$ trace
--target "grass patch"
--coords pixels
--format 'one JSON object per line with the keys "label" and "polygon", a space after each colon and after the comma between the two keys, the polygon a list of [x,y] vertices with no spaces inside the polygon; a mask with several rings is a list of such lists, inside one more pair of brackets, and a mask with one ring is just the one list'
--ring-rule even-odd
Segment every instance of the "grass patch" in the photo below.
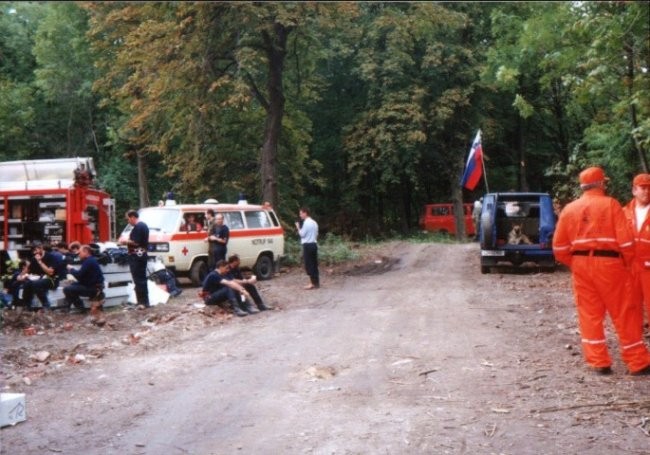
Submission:
{"label": "grass patch", "polygon": [[[357,260],[360,256],[356,250],[360,242],[351,242],[346,240],[339,236],[329,233],[318,243],[318,252],[319,262],[325,265],[332,265]],[[300,242],[295,239],[285,239],[285,255],[282,260],[283,265],[294,266],[300,265],[302,261],[302,248]]]}
{"label": "grass patch", "polygon": [[[388,241],[380,240],[351,241],[329,232],[318,244],[318,252],[319,262],[324,265],[335,265],[360,259],[363,253],[381,249]],[[473,242],[471,238],[461,241],[456,240],[455,237],[442,233],[435,233],[424,231],[418,231],[408,235],[400,236],[396,234],[392,239],[413,243],[443,243],[448,244]],[[282,260],[282,264],[286,266],[300,266],[302,262],[302,248],[299,240],[292,238],[285,238],[285,255]]]}
{"label": "grass patch", "polygon": [[453,236],[445,233],[437,232],[422,231],[418,231],[414,233],[404,237],[400,238],[400,240],[407,241],[411,243],[442,243],[446,244],[463,243],[468,243],[473,241],[473,238],[468,237],[464,240],[458,240]]}

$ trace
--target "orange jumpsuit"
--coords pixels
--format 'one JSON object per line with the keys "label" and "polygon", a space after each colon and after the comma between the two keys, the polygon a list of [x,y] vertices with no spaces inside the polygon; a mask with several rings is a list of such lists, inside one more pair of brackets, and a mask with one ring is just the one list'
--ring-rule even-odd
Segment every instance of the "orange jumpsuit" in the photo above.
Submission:
{"label": "orange jumpsuit", "polygon": [[594,368],[609,367],[612,362],[607,349],[604,328],[605,314],[609,313],[619,339],[622,358],[631,374],[650,366],[650,355],[643,340],[640,307],[634,304],[630,298],[631,275],[626,267],[634,258],[633,236],[620,204],[614,199],[605,195],[601,188],[593,188],[585,191],[581,197],[567,205],[561,212],[553,239],[553,249],[556,259],[570,267],[572,273],[574,294],[577,308],[584,355],[587,363]]}
{"label": "orange jumpsuit", "polygon": [[625,214],[629,224],[634,234],[635,246],[635,257],[632,266],[632,278],[633,282],[631,291],[633,300],[640,302],[645,302],[646,318],[650,324],[650,211],[641,226],[636,226],[636,218],[635,214],[636,200],[632,199],[624,209]]}

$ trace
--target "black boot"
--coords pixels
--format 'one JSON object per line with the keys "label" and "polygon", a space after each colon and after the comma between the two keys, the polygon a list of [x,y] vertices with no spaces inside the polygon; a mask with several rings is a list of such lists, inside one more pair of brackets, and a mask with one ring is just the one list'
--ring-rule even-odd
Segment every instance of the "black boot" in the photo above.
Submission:
{"label": "black boot", "polygon": [[248,313],[240,308],[239,304],[236,300],[232,300],[230,303],[232,308],[233,313],[239,317],[243,317],[248,315]]}
{"label": "black boot", "polygon": [[145,308],[149,308],[150,306],[149,300],[148,297],[148,293],[140,292],[136,291],[136,295],[137,305],[141,305]]}
{"label": "black boot", "polygon": [[256,305],[259,311],[265,311],[273,309],[269,307],[261,300],[260,300],[256,302]]}
{"label": "black boot", "polygon": [[244,310],[250,314],[254,314],[259,313],[259,311],[249,300],[245,300],[247,301],[242,302],[242,306]]}

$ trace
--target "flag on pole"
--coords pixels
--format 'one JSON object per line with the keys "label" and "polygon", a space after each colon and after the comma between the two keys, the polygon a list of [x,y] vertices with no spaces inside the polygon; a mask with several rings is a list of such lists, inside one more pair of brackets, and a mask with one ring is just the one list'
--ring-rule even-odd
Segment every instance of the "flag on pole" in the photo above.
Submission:
{"label": "flag on pole", "polygon": [[467,161],[464,173],[461,181],[461,185],[469,190],[473,190],[479,182],[483,172],[483,162],[481,138],[481,132],[479,129],[472,144]]}

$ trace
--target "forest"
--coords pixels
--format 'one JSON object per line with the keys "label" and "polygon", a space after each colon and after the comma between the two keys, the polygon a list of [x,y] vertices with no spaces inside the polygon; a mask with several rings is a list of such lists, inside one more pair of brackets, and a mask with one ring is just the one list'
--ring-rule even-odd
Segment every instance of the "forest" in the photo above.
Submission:
{"label": "forest", "polygon": [[[423,203],[455,201],[472,202],[487,191],[545,191],[564,203],[578,195],[577,174],[588,165],[602,165],[611,179],[608,191],[622,202],[629,200],[632,176],[647,171],[650,142],[650,6],[649,2],[612,1],[599,2],[0,2],[0,161],[85,156],[93,157],[100,185],[115,197],[119,211],[156,204],[165,192],[173,191],[178,202],[198,202],[210,198],[234,203],[242,192],[253,203],[271,202],[284,220],[291,224],[300,206],[308,206],[325,230],[354,238],[377,238],[413,232]],[[459,185],[471,144],[477,130],[481,131],[486,176],[472,192]]]}

